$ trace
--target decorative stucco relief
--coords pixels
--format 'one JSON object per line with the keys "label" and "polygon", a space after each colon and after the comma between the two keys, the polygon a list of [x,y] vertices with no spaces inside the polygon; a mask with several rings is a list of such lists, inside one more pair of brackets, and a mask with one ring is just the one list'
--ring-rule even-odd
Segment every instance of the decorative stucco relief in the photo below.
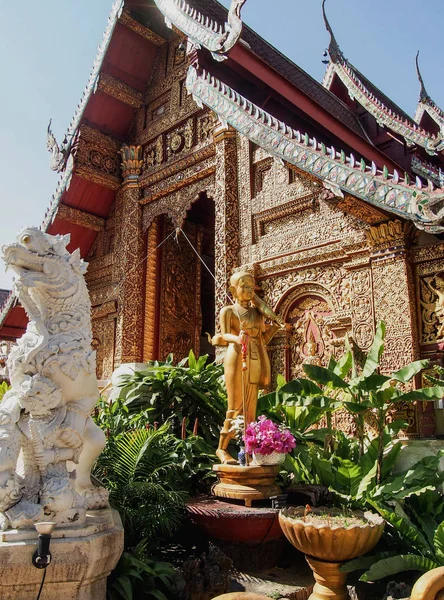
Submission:
{"label": "decorative stucco relief", "polygon": [[156,217],[162,214],[167,214],[176,228],[181,228],[185,220],[187,212],[195,201],[196,201],[201,193],[205,192],[209,198],[215,198],[215,175],[209,175],[209,176],[195,182],[165,196],[151,202],[143,206],[143,231],[146,231]]}

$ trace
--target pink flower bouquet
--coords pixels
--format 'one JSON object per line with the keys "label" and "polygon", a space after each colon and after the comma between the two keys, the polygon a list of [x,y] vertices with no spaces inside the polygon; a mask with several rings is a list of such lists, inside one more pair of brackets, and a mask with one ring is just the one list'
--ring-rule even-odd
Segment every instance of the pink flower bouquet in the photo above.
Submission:
{"label": "pink flower bouquet", "polygon": [[269,419],[264,416],[260,416],[257,421],[250,423],[246,429],[246,433],[243,437],[247,453],[251,454],[270,455],[274,452],[281,454],[289,453],[296,445],[295,439],[288,429],[279,426]]}

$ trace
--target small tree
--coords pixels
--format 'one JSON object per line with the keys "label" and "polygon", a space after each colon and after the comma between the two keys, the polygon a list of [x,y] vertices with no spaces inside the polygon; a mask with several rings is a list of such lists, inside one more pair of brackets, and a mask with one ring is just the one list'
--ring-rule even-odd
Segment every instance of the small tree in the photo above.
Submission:
{"label": "small tree", "polygon": [[[361,456],[364,452],[365,430],[365,416],[372,413],[375,418],[378,440],[378,451],[376,480],[379,485],[382,480],[382,469],[384,446],[384,432],[388,419],[389,413],[401,403],[420,401],[429,401],[441,399],[444,395],[444,387],[440,386],[419,389],[407,392],[403,390],[399,384],[409,384],[418,373],[429,365],[429,360],[421,360],[413,362],[401,369],[389,375],[383,375],[378,372],[381,357],[383,353],[386,328],[385,323],[380,322],[377,327],[374,340],[368,354],[363,356],[363,366],[361,372],[353,352],[350,347],[338,363],[331,358],[328,368],[311,365],[303,365],[304,372],[311,380],[323,387],[325,397],[325,391],[331,390],[340,392],[335,398],[341,398],[343,406],[352,416],[355,421]],[[401,427],[398,422],[394,427]]]}

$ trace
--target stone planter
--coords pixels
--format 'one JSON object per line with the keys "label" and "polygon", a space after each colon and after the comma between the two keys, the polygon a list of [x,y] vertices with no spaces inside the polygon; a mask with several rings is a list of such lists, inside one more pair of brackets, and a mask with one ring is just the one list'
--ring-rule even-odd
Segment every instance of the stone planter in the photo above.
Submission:
{"label": "stone planter", "polygon": [[274,465],[278,465],[282,464],[285,460],[286,454],[282,453],[274,452],[268,455],[258,454],[253,451],[253,465],[267,466]]}
{"label": "stone planter", "polygon": [[239,592],[234,592],[218,596],[212,600],[271,600],[269,597],[261,595],[249,593]]}
{"label": "stone planter", "polygon": [[[368,512],[354,511],[353,516],[365,519],[366,523],[347,526],[319,524],[304,521],[304,507],[284,509],[280,512],[279,519],[283,532],[292,545],[306,555],[306,559],[313,572],[316,582],[310,600],[345,600],[349,598],[346,585],[346,579],[347,575],[339,570],[342,564],[347,561],[367,553],[376,545],[382,535],[384,527],[384,520],[378,515]],[[313,509],[312,514],[328,514],[334,517],[342,514],[339,509]]]}
{"label": "stone planter", "polygon": [[422,575],[414,585],[411,595],[411,600],[444,600],[444,567],[440,567],[432,570]]}

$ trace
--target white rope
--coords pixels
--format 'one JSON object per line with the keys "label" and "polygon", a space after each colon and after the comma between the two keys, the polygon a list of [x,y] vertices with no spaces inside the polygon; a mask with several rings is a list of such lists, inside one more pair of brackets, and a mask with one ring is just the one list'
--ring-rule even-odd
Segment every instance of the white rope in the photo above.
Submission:
{"label": "white rope", "polygon": [[[146,256],[135,265],[127,272],[116,286],[111,290],[109,294],[99,307],[100,308],[115,296],[117,292],[131,273],[135,270],[149,258],[150,252],[148,252]],[[177,237],[177,231],[172,231],[162,242],[158,244],[154,250],[155,251],[163,245],[170,237],[176,233]]]}
{"label": "white rope", "polygon": [[[246,434],[246,430],[247,426],[246,419],[246,405],[245,388],[246,384],[245,380],[246,376],[246,372],[242,369],[242,385],[241,383],[242,391],[242,407],[244,419],[243,418],[244,437]],[[182,229],[178,229],[177,232],[180,231],[183,235],[189,244],[196,255],[216,282],[215,275],[211,271],[202,258],[186,234]],[[225,291],[225,295],[232,304],[235,310],[237,316],[239,320],[239,327],[242,332],[243,327],[239,311],[239,307]],[[246,465],[249,466],[249,456],[246,452]],[[175,238],[177,239],[177,233]]]}
{"label": "white rope", "polygon": [[[183,235],[199,259],[213,278],[216,283],[216,278],[209,268],[206,264],[205,262],[191,242],[185,232],[181,229],[179,229],[179,230]],[[236,313],[240,323],[241,323],[240,312],[239,314],[238,306],[228,294],[229,293],[225,292],[226,297],[231,303],[234,307],[236,311]]]}

